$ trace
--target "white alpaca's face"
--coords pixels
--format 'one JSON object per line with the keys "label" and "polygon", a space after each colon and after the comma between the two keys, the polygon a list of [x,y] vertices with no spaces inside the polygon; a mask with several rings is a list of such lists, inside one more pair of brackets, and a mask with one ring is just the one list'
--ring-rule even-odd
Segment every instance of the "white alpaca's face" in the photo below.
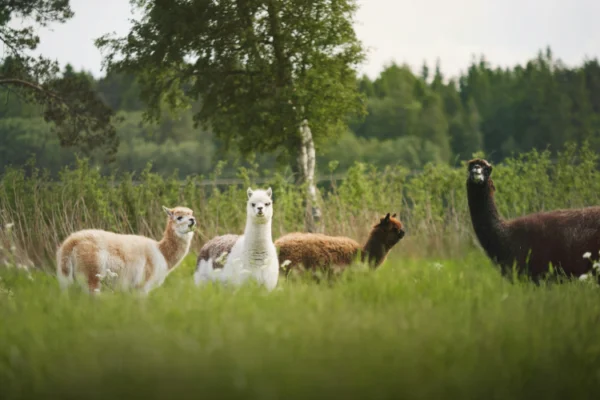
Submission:
{"label": "white alpaca's face", "polygon": [[252,217],[255,223],[259,223],[260,224],[269,222],[271,219],[273,214],[272,199],[272,192],[271,188],[264,190],[259,189],[255,190],[248,188],[247,193],[248,197],[247,206],[247,215]]}
{"label": "white alpaca's face", "polygon": [[179,236],[184,236],[188,234],[193,232],[196,226],[196,221],[193,215],[193,211],[191,209],[184,207],[176,207],[172,209],[167,208],[163,206],[163,210],[166,212],[170,219],[174,230]]}

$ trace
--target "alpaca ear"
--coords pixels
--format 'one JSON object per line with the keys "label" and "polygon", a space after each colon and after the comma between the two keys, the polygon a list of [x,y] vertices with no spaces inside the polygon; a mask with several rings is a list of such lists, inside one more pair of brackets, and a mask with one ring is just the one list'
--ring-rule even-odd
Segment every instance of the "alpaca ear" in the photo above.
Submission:
{"label": "alpaca ear", "polygon": [[247,190],[247,195],[249,199],[252,196],[253,192],[251,188],[249,187]]}
{"label": "alpaca ear", "polygon": [[271,197],[272,199],[272,191],[271,187],[269,187],[266,192],[266,193],[270,199]]}
{"label": "alpaca ear", "polygon": [[387,215],[385,217],[381,219],[381,223],[389,222],[390,217],[390,213],[387,213]]}
{"label": "alpaca ear", "polygon": [[488,164],[487,161],[479,158],[474,158],[467,162],[468,169],[471,169],[473,165],[478,164]]}
{"label": "alpaca ear", "polygon": [[395,218],[397,215],[395,212],[392,216],[392,218]]}
{"label": "alpaca ear", "polygon": [[165,212],[169,217],[173,217],[173,214],[171,210],[163,205],[162,207]]}

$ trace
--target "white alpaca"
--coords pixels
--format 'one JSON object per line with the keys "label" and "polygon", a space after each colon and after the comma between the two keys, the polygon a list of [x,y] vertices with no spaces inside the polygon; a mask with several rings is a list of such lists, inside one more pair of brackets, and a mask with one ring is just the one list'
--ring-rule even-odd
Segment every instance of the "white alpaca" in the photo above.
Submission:
{"label": "white alpaca", "polygon": [[197,270],[194,278],[197,284],[207,281],[218,281],[241,285],[250,278],[265,286],[270,291],[274,289],[277,284],[279,273],[279,263],[271,232],[273,210],[272,203],[272,189],[262,190],[253,190],[248,187],[247,216],[244,234],[238,237],[232,249],[222,270],[213,269],[213,260],[209,259],[205,262],[199,262]]}
{"label": "white alpaca", "polygon": [[134,289],[147,293],[154,288],[162,285],[168,274],[176,268],[189,251],[196,222],[191,209],[184,207],[169,208],[163,207],[168,216],[166,228],[162,239],[158,241],[139,235],[119,234],[107,231],[94,229],[82,230],[69,235],[57,250],[57,277],[60,285],[63,289],[75,281],[78,276],[83,275],[82,283],[86,283],[90,292],[99,292],[102,278],[108,277],[114,280],[116,288],[123,290]]}

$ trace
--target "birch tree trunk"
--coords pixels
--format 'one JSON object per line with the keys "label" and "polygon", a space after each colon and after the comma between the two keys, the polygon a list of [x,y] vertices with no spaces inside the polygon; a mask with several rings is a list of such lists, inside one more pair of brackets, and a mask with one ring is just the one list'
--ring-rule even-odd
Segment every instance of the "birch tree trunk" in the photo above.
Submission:
{"label": "birch tree trunk", "polygon": [[318,192],[316,186],[314,177],[316,160],[316,155],[314,143],[311,131],[307,120],[305,118],[300,125],[301,140],[301,146],[298,158],[299,168],[302,174],[302,183],[306,183],[307,191],[305,201],[305,228],[307,232],[322,232],[321,219],[321,210],[318,201]]}

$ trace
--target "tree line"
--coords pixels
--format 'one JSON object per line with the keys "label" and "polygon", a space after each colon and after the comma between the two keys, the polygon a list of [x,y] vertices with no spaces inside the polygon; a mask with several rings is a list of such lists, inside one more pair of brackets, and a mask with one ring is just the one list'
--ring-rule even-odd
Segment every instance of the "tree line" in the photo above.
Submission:
{"label": "tree line", "polygon": [[483,151],[489,159],[497,162],[515,153],[527,152],[532,149],[558,151],[567,142],[582,143],[587,140],[595,150],[600,150],[600,66],[597,59],[586,60],[581,65],[569,67],[554,57],[550,48],[540,52],[525,64],[503,69],[492,67],[483,57],[472,62],[460,77],[446,80],[437,64],[432,74],[425,64],[418,76],[406,67],[394,65],[387,67],[374,82],[364,76],[360,82],[361,91],[367,95],[368,114],[364,120],[351,123],[351,129],[357,137],[389,141],[390,145],[398,144],[398,151],[402,152],[400,143],[409,142],[429,159],[416,162],[434,161],[455,163],[457,159],[467,159],[475,152]]}
{"label": "tree line", "polygon": [[[339,170],[346,170],[356,159],[381,167],[398,164],[418,169],[428,162],[453,164],[481,151],[495,163],[516,153],[537,149],[560,150],[566,142],[589,143],[593,149],[600,152],[600,65],[596,59],[584,61],[580,66],[568,67],[554,59],[549,49],[525,64],[506,69],[492,68],[483,58],[471,64],[465,73],[456,79],[445,79],[438,64],[431,74],[426,64],[417,75],[408,66],[389,64],[373,81],[365,75],[358,80],[359,92],[364,96],[367,115],[361,118],[350,118],[338,137],[317,146],[317,164],[319,172],[326,173],[333,162]],[[142,100],[138,80],[133,76],[120,73],[110,73],[98,79],[82,71],[77,73],[67,64],[62,75],[78,74],[80,79],[86,79],[105,104],[116,111],[120,119],[115,126],[120,143],[114,164],[104,169],[117,168],[122,171],[142,170],[150,160],[157,171],[169,176],[176,168],[182,177],[191,174],[210,174],[218,160],[227,160],[233,175],[233,165],[247,165],[247,161],[234,151],[224,152],[224,145],[211,130],[194,126],[193,116],[199,105],[195,104],[188,110],[175,116],[163,115],[156,125],[144,121],[143,114],[146,106]],[[76,153],[71,149],[62,147],[51,126],[44,120],[41,106],[27,102],[10,92],[5,92],[0,107],[0,159],[3,165],[23,165],[34,154],[37,165],[57,173],[62,167],[75,161]],[[276,167],[274,154],[260,154],[254,161],[271,170]]]}

